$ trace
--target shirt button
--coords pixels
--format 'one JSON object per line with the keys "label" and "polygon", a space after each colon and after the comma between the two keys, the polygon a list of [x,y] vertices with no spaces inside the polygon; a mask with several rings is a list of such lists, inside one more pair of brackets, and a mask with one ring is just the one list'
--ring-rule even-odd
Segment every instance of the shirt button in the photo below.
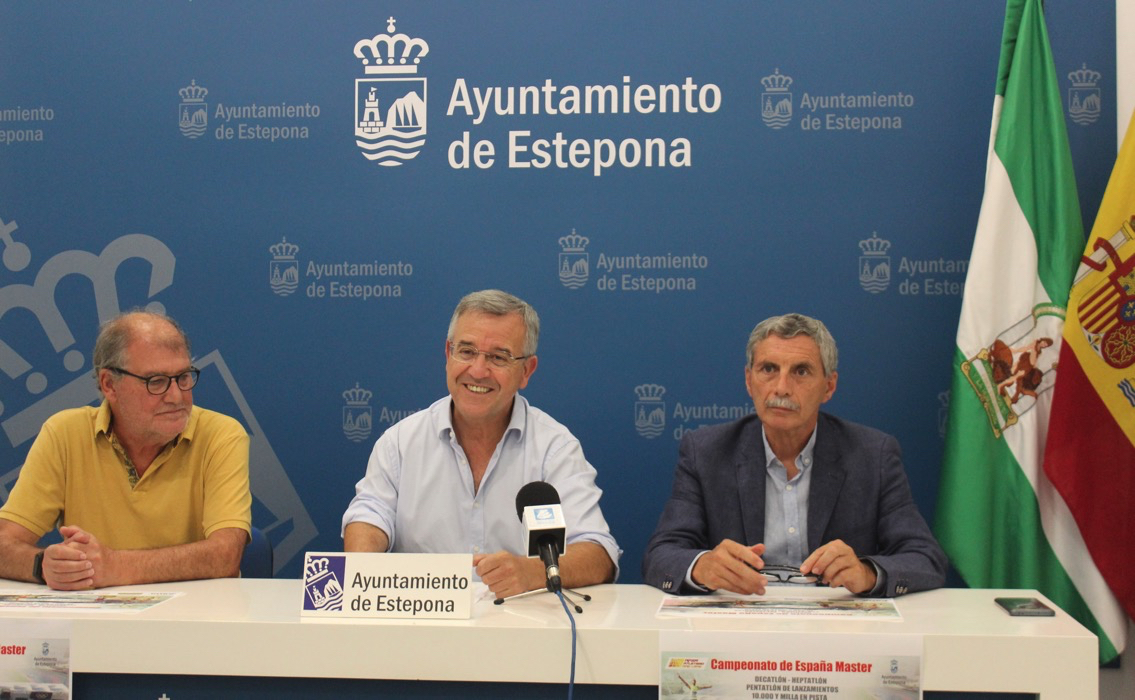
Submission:
{"label": "shirt button", "polygon": [[790,527],[789,526],[788,531],[791,534],[795,534],[796,532],[796,528],[794,527]]}
{"label": "shirt button", "polygon": [[793,486],[791,485],[787,485],[786,487],[786,491],[791,491],[793,490]]}
{"label": "shirt button", "polygon": [[474,546],[472,549],[473,553],[478,553],[480,552],[480,548],[478,546]]}

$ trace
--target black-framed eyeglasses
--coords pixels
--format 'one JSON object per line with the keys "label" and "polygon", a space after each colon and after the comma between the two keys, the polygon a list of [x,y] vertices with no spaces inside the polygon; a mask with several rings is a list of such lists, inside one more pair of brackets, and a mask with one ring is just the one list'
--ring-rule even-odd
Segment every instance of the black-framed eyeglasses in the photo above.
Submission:
{"label": "black-framed eyeglasses", "polygon": [[769,578],[781,583],[804,585],[824,585],[820,576],[811,573],[807,574],[802,573],[799,568],[784,565],[766,564],[766,566],[758,571]]}
{"label": "black-framed eyeglasses", "polygon": [[156,374],[148,376],[138,375],[117,367],[106,367],[111,371],[138,379],[144,382],[149,393],[155,395],[161,395],[167,392],[172,383],[176,381],[178,388],[183,391],[187,391],[193,388],[198,381],[200,370],[193,367],[177,375],[170,375]]}
{"label": "black-framed eyeglasses", "polygon": [[496,368],[506,368],[517,362],[528,358],[533,355],[515,357],[506,351],[482,351],[472,345],[464,343],[454,345],[449,343],[449,356],[460,363],[473,364],[479,355],[484,355],[487,362]]}

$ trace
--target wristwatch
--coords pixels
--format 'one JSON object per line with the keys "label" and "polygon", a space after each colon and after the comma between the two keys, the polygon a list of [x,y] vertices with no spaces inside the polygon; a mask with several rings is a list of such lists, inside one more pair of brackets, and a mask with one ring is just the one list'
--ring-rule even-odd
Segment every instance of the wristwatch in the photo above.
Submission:
{"label": "wristwatch", "polygon": [[40,584],[46,584],[46,581],[43,575],[43,564],[44,552],[40,551],[36,553],[34,558],[32,575],[36,582]]}

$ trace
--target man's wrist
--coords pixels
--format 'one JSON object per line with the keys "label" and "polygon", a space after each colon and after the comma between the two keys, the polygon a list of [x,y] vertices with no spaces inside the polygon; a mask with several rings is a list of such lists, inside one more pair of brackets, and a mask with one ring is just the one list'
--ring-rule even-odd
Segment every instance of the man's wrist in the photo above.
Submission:
{"label": "man's wrist", "polygon": [[522,570],[526,571],[524,585],[527,590],[538,590],[546,587],[547,583],[547,573],[546,568],[542,560],[538,558],[528,558],[517,555],[521,560],[521,565]]}
{"label": "man's wrist", "polygon": [[43,565],[44,551],[40,550],[34,555],[33,562],[32,576],[35,582],[45,586],[46,581],[43,575]]}
{"label": "man's wrist", "polygon": [[864,558],[860,560],[874,575],[875,579],[873,585],[858,595],[866,597],[880,597],[886,592],[886,582],[885,573],[882,569],[873,559],[868,558]]}
{"label": "man's wrist", "polygon": [[707,593],[713,590],[697,582],[693,574],[695,568],[702,556],[708,554],[710,550],[703,550],[697,554],[689,567],[685,579],[685,583],[689,586],[700,592]]}

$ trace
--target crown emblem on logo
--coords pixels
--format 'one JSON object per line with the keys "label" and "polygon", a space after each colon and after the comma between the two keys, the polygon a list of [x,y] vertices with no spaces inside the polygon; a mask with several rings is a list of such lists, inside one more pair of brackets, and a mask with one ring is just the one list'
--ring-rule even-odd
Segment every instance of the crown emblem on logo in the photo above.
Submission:
{"label": "crown emblem on logo", "polygon": [[209,90],[201,86],[197,86],[194,78],[189,86],[183,87],[178,91],[183,101],[193,103],[198,102],[202,102],[207,95]]}
{"label": "crown emblem on logo", "polygon": [[644,383],[633,388],[637,398],[634,409],[635,430],[643,437],[651,439],[655,438],[662,434],[666,423],[666,407],[662,397],[666,390],[662,385],[650,383]]}
{"label": "crown emblem on logo", "polygon": [[633,388],[639,401],[660,401],[666,390],[664,386],[653,384],[643,384]]}
{"label": "crown emblem on logo", "polygon": [[1069,72],[1068,77],[1072,84],[1068,91],[1068,110],[1070,119],[1078,125],[1085,126],[1095,123],[1101,114],[1102,102],[1101,91],[1097,85],[1102,73],[1087,68],[1085,62],[1080,69]]}
{"label": "crown emblem on logo", "polygon": [[558,256],[559,277],[562,284],[569,289],[579,289],[587,283],[589,275],[589,255],[585,250],[590,241],[587,237],[578,234],[573,228],[571,233],[558,239],[562,251]]}
{"label": "crown emblem on logo", "polygon": [[343,574],[345,560],[343,556],[312,558],[309,554],[304,573],[304,585],[305,593],[304,610],[331,611],[342,609],[343,589],[338,577]]}
{"label": "crown emblem on logo", "polygon": [[208,106],[204,101],[209,91],[205,88],[197,85],[194,78],[189,85],[178,90],[182,102],[178,105],[179,121],[179,129],[184,136],[191,139],[196,139],[204,134],[208,126]]}
{"label": "crown emblem on logo", "polygon": [[311,559],[305,566],[305,581],[309,583],[316,581],[325,577],[330,573],[328,558]]}
{"label": "crown emblem on logo", "polygon": [[590,241],[587,237],[577,234],[574,228],[570,234],[559,238],[558,240],[563,252],[574,253],[579,253],[583,252]]}
{"label": "crown emblem on logo", "polygon": [[773,92],[784,92],[788,90],[794,81],[791,77],[779,73],[778,67],[774,73],[761,79],[761,83],[765,86],[766,91]]}
{"label": "crown emblem on logo", "polygon": [[859,258],[859,279],[862,288],[869,293],[877,294],[886,290],[890,281],[890,259],[887,253],[891,245],[890,241],[878,237],[877,232],[873,232],[870,238],[861,240],[858,244],[863,254]]}
{"label": "crown emblem on logo", "polygon": [[1082,88],[1083,87],[1095,87],[1102,76],[1101,73],[1087,68],[1085,62],[1080,69],[1068,73],[1068,77],[1074,87]]}
{"label": "crown emblem on logo", "polygon": [[366,77],[355,79],[354,136],[363,157],[385,167],[396,167],[416,158],[424,144],[427,133],[427,78],[417,76],[421,59],[429,53],[429,45],[422,39],[395,32],[395,20],[390,16],[387,26],[387,33],[360,40],[354,45],[354,55],[361,60]]}
{"label": "crown emblem on logo", "polygon": [[766,90],[760,95],[761,105],[761,118],[765,125],[775,130],[782,129],[790,124],[793,116],[792,93],[788,91],[793,82],[792,78],[779,72],[778,67],[774,73],[760,79]]}
{"label": "crown emblem on logo", "polygon": [[299,249],[298,245],[286,242],[286,237],[284,237],[281,242],[269,246],[269,251],[275,260],[294,260]]}
{"label": "crown emblem on logo", "polygon": [[416,73],[418,64],[429,53],[429,44],[422,39],[410,37],[403,33],[395,33],[395,19],[391,16],[387,21],[387,33],[376,35],[370,39],[363,39],[356,43],[353,53],[362,61],[366,74]]}
{"label": "crown emblem on logo", "polygon": [[891,246],[891,244],[888,240],[879,238],[877,232],[873,232],[871,238],[862,240],[858,244],[864,255],[875,256],[881,256],[886,254]]}
{"label": "crown emblem on logo", "polygon": [[268,247],[271,254],[269,281],[273,292],[280,296],[287,296],[295,292],[299,285],[300,275],[300,268],[296,256],[299,250],[299,246],[293,243],[288,243],[285,236],[281,241]]}
{"label": "crown emblem on logo", "polygon": [[373,392],[362,388],[357,381],[354,387],[341,393],[346,403],[342,409],[342,425],[345,436],[353,442],[360,442],[368,438],[371,432],[373,424],[373,410],[369,404],[373,396]]}
{"label": "crown emblem on logo", "polygon": [[374,392],[361,388],[357,382],[355,387],[341,393],[348,406],[364,406],[369,404]]}

